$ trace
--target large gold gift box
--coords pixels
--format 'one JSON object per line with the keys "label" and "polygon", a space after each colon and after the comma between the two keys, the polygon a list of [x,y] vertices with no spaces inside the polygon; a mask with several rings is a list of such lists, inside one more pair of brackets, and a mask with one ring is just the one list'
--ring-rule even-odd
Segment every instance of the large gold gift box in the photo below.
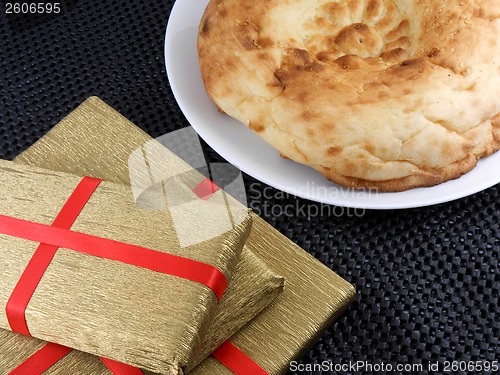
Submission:
{"label": "large gold gift box", "polygon": [[[102,144],[102,120],[96,111],[94,121],[83,121],[90,120],[78,115],[82,109],[86,109],[93,100],[100,102],[98,98],[91,98],[73,113],[66,118],[47,135],[34,146],[15,159],[17,163],[38,166],[80,174],[91,175],[113,181],[128,183],[129,175],[127,159],[136,147],[152,139],[141,132],[134,132],[136,128],[130,126],[126,119],[119,117],[125,125],[118,124],[109,128],[110,135]],[[259,258],[245,247],[232,278],[238,282],[231,282],[216,311],[212,326],[196,352],[187,364],[180,364],[183,369],[192,367],[203,359],[273,300],[283,289],[284,279],[267,268]],[[13,369],[42,346],[44,342],[3,331],[0,337],[0,353],[4,354],[0,360],[0,369],[5,371]],[[95,357],[81,353],[72,353],[58,362],[51,371],[69,371],[73,373],[94,373],[92,369],[98,369],[96,373],[101,373],[105,367],[103,363]],[[189,169],[182,161],[175,159],[173,165],[166,165],[168,170],[185,171]],[[66,147],[58,150],[52,149],[54,139],[61,142],[57,147]],[[72,139],[76,132],[77,137],[84,135],[83,143]],[[201,178],[204,176],[188,173],[189,178]],[[110,114],[117,114],[101,102]],[[124,143],[120,144],[117,134],[121,134]],[[168,157],[162,160],[167,164],[172,160]],[[94,125],[96,130],[91,132]],[[72,145],[66,143],[74,141]],[[218,214],[212,211],[212,215]]]}
{"label": "large gold gift box", "polygon": [[[290,362],[302,355],[331,323],[344,311],[354,298],[355,292],[352,286],[282,235],[256,215],[252,215],[254,225],[245,249],[259,255],[267,266],[286,277],[286,289],[269,306],[231,339],[242,351],[270,374],[281,374],[288,370]],[[123,148],[122,144],[133,144],[133,148],[152,139],[95,96],[82,104],[36,144],[18,157],[16,161],[28,164],[50,166],[54,169],[94,175],[106,178],[109,171],[119,180],[128,175],[127,162],[132,147]],[[58,363],[47,373],[62,374],[70,372],[74,374],[100,374],[109,373],[98,359],[84,353],[72,352],[65,360]],[[202,362],[192,373],[209,375],[233,373],[212,356]],[[15,336],[9,332],[6,338],[0,335],[0,351],[3,345],[23,343],[24,353],[17,356],[18,360],[34,350],[34,346],[42,344],[36,340]],[[223,313],[223,303],[217,313],[228,318],[230,312]],[[92,173],[97,160],[104,166]],[[236,274],[226,296],[238,279]],[[84,123],[89,131],[77,130]],[[241,295],[235,297],[235,301],[245,296],[243,290]],[[224,319],[220,318],[219,322],[223,325]]]}

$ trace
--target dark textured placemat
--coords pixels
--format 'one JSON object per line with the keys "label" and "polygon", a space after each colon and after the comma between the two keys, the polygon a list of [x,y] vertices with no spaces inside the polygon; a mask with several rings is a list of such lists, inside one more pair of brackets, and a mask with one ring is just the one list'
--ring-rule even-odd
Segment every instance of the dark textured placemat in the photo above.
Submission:
{"label": "dark textured placemat", "polygon": [[[358,290],[357,301],[300,362],[305,363],[364,361],[371,363],[418,363],[456,361],[493,361],[500,359],[498,343],[499,331],[498,308],[500,231],[499,226],[500,200],[498,186],[462,200],[429,208],[399,211],[361,213],[339,208],[335,210],[282,194],[245,175],[251,205],[272,225],[356,286]],[[164,32],[173,1],[63,1],[61,14],[47,16],[5,15],[5,2],[0,17],[0,157],[10,159],[33,143],[88,96],[96,94],[154,137],[188,125],[171,93],[165,71],[163,53]],[[222,161],[215,152],[205,147],[210,162]],[[299,216],[289,217],[290,210],[270,208],[292,206]],[[308,212],[323,211],[327,216],[307,217]]]}

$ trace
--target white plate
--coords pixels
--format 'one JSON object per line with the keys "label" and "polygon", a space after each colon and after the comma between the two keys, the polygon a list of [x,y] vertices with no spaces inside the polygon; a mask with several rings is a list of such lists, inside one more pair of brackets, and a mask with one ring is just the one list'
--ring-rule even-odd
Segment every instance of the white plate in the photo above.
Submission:
{"label": "white plate", "polygon": [[421,188],[399,193],[380,193],[345,189],[326,180],[322,175],[310,168],[280,157],[278,152],[245,126],[228,116],[220,114],[206,94],[199,70],[196,46],[198,24],[209,0],[176,0],[167,27],[165,42],[165,62],[171,87],[180,107],[187,119],[202,138],[225,159],[246,173],[269,185],[300,197],[323,203],[355,208],[376,209],[398,209],[427,206],[454,200],[479,192],[500,182],[500,152],[480,161],[477,167],[460,178],[431,188]]}

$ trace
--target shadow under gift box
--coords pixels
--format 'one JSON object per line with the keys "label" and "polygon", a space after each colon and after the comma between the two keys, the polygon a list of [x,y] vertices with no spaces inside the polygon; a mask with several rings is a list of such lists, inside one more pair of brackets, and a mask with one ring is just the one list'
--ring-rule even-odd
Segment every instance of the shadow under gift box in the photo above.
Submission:
{"label": "shadow under gift box", "polygon": [[[63,248],[59,248],[38,285],[25,311],[27,325],[32,336],[161,373],[176,372],[180,365],[186,367],[204,336],[218,304],[217,297],[211,289],[201,283],[140,267]],[[148,211],[137,207],[128,186],[102,181],[79,214],[70,231],[151,249],[157,253],[167,253],[211,265],[218,269],[229,281],[251,227],[251,220],[245,208],[238,213],[240,219],[233,229],[209,240],[183,248],[179,245],[169,211]],[[50,226],[80,181],[81,177],[0,160],[0,215]],[[5,306],[39,243],[9,235],[0,235],[0,270],[2,277],[0,288],[0,305]],[[214,219],[228,213],[222,191],[219,198],[213,197],[208,201],[198,200],[197,204],[213,213]],[[0,328],[10,328],[4,308],[0,313]],[[139,258],[150,256],[142,251]],[[190,190],[179,188],[179,194]],[[103,243],[104,249],[111,243]]]}
{"label": "shadow under gift box", "polygon": [[[262,313],[231,338],[246,354],[272,374],[286,373],[290,361],[303,354],[319,336],[344,310],[354,298],[354,288],[348,283],[282,235],[256,215],[252,215],[255,223],[249,240],[242,254],[242,260],[237,267],[244,270],[244,254],[258,253],[268,267],[281,271],[287,278],[287,286],[282,294]],[[80,174],[89,174],[103,178],[123,181],[128,179],[127,160],[131,152],[140,145],[151,140],[149,136],[103,102],[99,98],[91,97],[64,119],[50,132],[33,146],[16,158],[17,162],[48,167]],[[49,374],[65,374],[69,372],[77,374],[96,374],[109,373],[98,358],[79,352],[72,352],[49,370]],[[233,296],[232,287],[245,284],[249,277],[248,273],[237,271],[220,306],[209,336],[217,337],[217,330],[228,326],[223,323],[239,309],[230,309],[231,303],[224,304],[224,299]],[[40,341],[8,333],[8,337],[0,338],[0,348],[10,346],[9,341],[25,351],[16,356],[18,361],[34,350],[35,344],[42,345]],[[193,371],[204,375],[232,373],[211,356]],[[253,293],[249,282],[245,289],[234,293],[233,303],[241,300],[239,308],[253,306],[242,299]]]}

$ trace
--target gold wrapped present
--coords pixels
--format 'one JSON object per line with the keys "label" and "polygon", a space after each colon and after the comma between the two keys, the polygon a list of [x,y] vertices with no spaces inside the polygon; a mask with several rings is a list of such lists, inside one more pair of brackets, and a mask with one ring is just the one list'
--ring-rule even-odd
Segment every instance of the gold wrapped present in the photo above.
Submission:
{"label": "gold wrapped present", "polygon": [[[127,159],[135,148],[150,140],[148,136],[129,124],[129,122],[96,98],[91,98],[65,118],[47,135],[32,147],[17,157],[15,161],[22,164],[33,165],[74,173],[97,176],[112,181],[129,183],[129,172],[127,168]],[[283,278],[269,270],[258,257],[245,248],[233,276],[235,282],[231,282],[216,312],[212,327],[203,341],[203,345],[193,358],[192,363],[198,363],[256,314],[282,291],[284,282]],[[3,331],[0,337],[0,353],[6,354],[0,360],[0,370],[12,370],[37,349],[43,346],[41,341]],[[64,373],[64,369],[72,373],[101,374],[106,367],[98,358],[89,355],[72,353],[59,361],[50,372],[59,369]],[[102,137],[102,132],[109,125],[110,137]],[[13,348],[20,348],[17,357],[10,354]],[[98,104],[101,108],[93,107],[93,103]],[[124,143],[119,143],[120,134]],[[91,369],[99,369],[93,373]]]}
{"label": "gold wrapped present", "polygon": [[[258,217],[253,215],[254,225],[246,247],[259,254],[267,265],[287,278],[287,285],[282,295],[231,339],[244,355],[269,374],[286,373],[290,362],[302,355],[331,323],[354,300],[355,292],[353,287]],[[89,99],[62,121],[59,125],[32,147],[18,157],[16,161],[36,165],[53,165],[55,169],[65,170],[70,166],[78,169],[69,171],[87,175],[98,160],[118,176],[128,176],[127,163],[131,148],[123,149],[122,139],[135,145],[150,141],[147,135],[96,97]],[[96,372],[84,372],[91,374],[105,373],[101,362],[97,358],[81,353],[77,356],[81,362],[75,361],[76,354],[70,353],[68,367],[63,366],[63,361],[53,368],[66,369],[72,373],[80,375],[79,369],[97,368]],[[232,373],[218,360],[210,356],[192,372],[205,375]],[[88,132],[72,130],[83,123],[90,124],[90,129],[95,129],[99,136],[94,139],[92,130]],[[111,153],[101,151],[111,149],[115,152]],[[105,177],[97,171],[96,176]],[[61,370],[53,373],[66,373]]]}
{"label": "gold wrapped present", "polygon": [[[30,334],[35,337],[158,372],[167,373],[189,366],[205,335],[218,303],[230,279],[251,226],[251,220],[245,209],[231,210],[234,227],[211,238],[181,247],[169,211],[149,211],[137,207],[129,186],[86,178],[0,160],[0,268],[2,276],[0,287],[0,305],[7,307],[0,314],[0,327]],[[190,211],[208,211],[214,216],[207,225],[216,228],[228,212],[224,191],[219,191],[208,200],[194,200]],[[39,273],[39,280],[29,295],[30,278]],[[176,194],[192,194],[188,187],[177,185]],[[26,298],[29,302],[19,311]],[[198,219],[188,218],[192,224]],[[40,270],[44,261],[46,269]]]}

